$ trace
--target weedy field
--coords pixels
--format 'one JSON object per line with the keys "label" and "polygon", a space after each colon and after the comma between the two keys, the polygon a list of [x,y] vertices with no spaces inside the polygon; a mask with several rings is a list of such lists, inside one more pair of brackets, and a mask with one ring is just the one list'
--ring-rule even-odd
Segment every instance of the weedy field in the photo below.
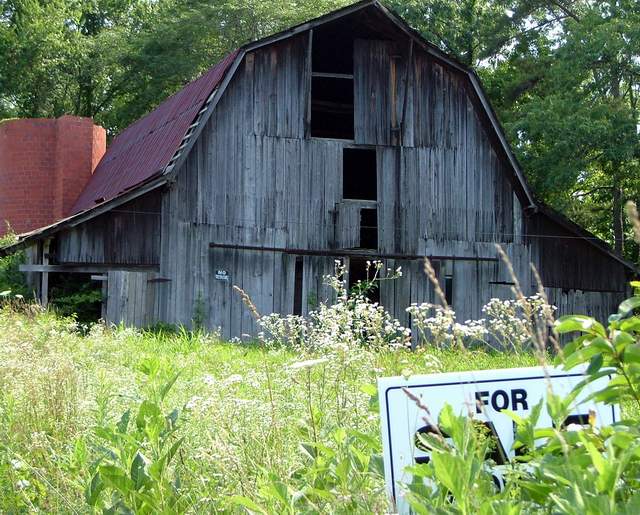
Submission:
{"label": "weedy field", "polygon": [[[414,482],[405,486],[406,498],[417,513],[508,514],[533,513],[639,513],[640,501],[637,478],[640,471],[640,316],[640,295],[627,299],[605,325],[581,314],[553,320],[554,311],[542,294],[526,297],[519,291],[514,300],[491,299],[483,309],[484,319],[460,323],[447,303],[409,306],[414,334],[365,296],[375,281],[365,282],[347,294],[339,271],[327,279],[336,291],[336,303],[322,304],[307,317],[259,314],[243,290],[237,290],[262,329],[252,342],[223,342],[213,334],[175,330],[142,331],[101,325],[84,326],[3,291],[0,306],[0,511],[11,513],[51,512],[56,513],[387,513],[394,510],[385,495],[375,381],[382,376],[528,366],[540,364],[587,365],[585,385],[607,375],[612,378],[607,387],[593,394],[596,401],[622,404],[623,421],[609,427],[599,427],[591,417],[587,426],[565,427],[575,397],[560,398],[549,391],[546,405],[534,406],[528,419],[514,418],[519,456],[505,472],[505,489],[496,489],[492,476],[491,439],[469,419],[444,408],[437,421],[441,434],[421,435],[419,443],[430,450],[430,462],[410,467]],[[551,416],[553,428],[536,427],[542,408]],[[564,335],[563,349],[556,337]]]}
{"label": "weedy field", "polygon": [[[371,397],[377,376],[536,365],[532,354],[429,349],[415,351],[355,347],[330,351],[222,342],[206,334],[145,332],[95,325],[85,335],[74,321],[32,308],[5,307],[0,313],[0,512],[87,512],[93,506],[100,508],[118,505],[119,496],[107,493],[118,489],[136,491],[134,481],[158,480],[148,506],[133,494],[124,496],[128,507],[155,507],[166,512],[187,510],[193,512],[244,511],[243,506],[290,506],[293,512],[303,484],[314,486],[321,506],[323,499],[336,511],[383,512],[388,509],[379,459],[371,452],[380,448],[378,415]],[[102,467],[102,480],[95,480],[98,468]]]}

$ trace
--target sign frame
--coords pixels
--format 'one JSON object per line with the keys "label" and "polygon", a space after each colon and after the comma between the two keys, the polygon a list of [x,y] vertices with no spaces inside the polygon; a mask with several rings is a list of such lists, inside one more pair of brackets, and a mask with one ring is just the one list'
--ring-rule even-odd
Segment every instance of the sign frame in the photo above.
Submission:
{"label": "sign frame", "polygon": [[[393,392],[401,391],[409,405],[414,404],[402,391],[405,387],[410,390],[448,387],[453,388],[459,387],[474,392],[474,400],[479,399],[478,394],[480,385],[513,384],[521,385],[528,382],[523,388],[532,385],[531,381],[542,382],[552,387],[564,379],[563,389],[570,383],[573,388],[585,376],[586,366],[577,367],[567,371],[559,367],[534,367],[452,372],[404,377],[382,377],[377,380],[380,411],[380,421],[384,461],[385,478],[390,499],[397,504],[398,513],[409,513],[401,508],[406,504],[397,490],[396,470],[399,466],[394,460],[400,461],[399,457],[394,457],[394,440],[392,418],[390,396]],[[590,401],[588,405],[597,407],[599,415],[605,413],[602,419],[597,419],[598,425],[614,423],[620,420],[620,409],[618,405],[606,405]],[[585,387],[589,390],[577,398],[576,405],[582,404],[579,399],[587,396],[590,391],[603,387],[612,376],[608,375]],[[456,404],[445,400],[437,410],[432,410],[431,416],[433,423],[437,423],[440,409],[446,403],[451,404],[455,411],[459,413],[460,403]],[[546,393],[528,405],[527,411],[542,398],[546,400]],[[425,404],[431,409],[430,400],[424,400]],[[505,418],[498,410],[493,411]],[[512,408],[508,405],[500,409]],[[505,446],[508,454],[511,450]],[[506,402],[513,402],[513,397]],[[520,414],[528,417],[528,413]],[[403,468],[410,464],[405,463]]]}

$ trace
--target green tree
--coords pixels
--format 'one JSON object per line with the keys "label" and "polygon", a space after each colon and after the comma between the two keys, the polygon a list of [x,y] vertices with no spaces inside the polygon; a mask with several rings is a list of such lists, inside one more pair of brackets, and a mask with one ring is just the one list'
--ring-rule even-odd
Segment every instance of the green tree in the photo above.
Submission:
{"label": "green tree", "polygon": [[600,2],[576,5],[574,15],[565,19],[548,35],[534,45],[519,48],[495,69],[491,91],[498,89],[507,92],[499,106],[507,129],[535,188],[544,198],[613,243],[617,251],[623,253],[626,239],[630,241],[629,228],[625,228],[623,207],[626,200],[638,198],[637,178],[639,153],[637,97],[640,73],[640,13],[636,2]]}
{"label": "green tree", "polygon": [[215,2],[204,0],[0,0],[0,117],[51,117],[69,114],[93,117],[113,135],[150,110],[165,98],[212,65],[226,53],[247,41],[255,39],[344,5],[344,0],[301,1],[295,4],[282,1],[251,0]]}
{"label": "green tree", "polygon": [[626,224],[623,212],[624,201],[638,198],[640,187],[637,182],[639,149],[637,97],[640,87],[640,10],[638,2],[626,0],[591,2],[584,0],[437,0],[430,2],[394,0],[393,6],[430,40],[466,64],[477,67],[519,158],[538,196],[613,244],[617,250],[632,258],[637,257],[637,247],[632,241],[630,229]]}

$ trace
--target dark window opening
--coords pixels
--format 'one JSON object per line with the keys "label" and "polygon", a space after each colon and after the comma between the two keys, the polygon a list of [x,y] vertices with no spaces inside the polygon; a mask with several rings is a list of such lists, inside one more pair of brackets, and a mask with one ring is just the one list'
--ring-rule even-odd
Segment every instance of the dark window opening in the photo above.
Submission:
{"label": "dark window opening", "polygon": [[91,274],[69,273],[49,273],[49,288],[48,292],[49,304],[56,312],[63,316],[75,315],[77,321],[82,324],[96,323],[102,315],[102,305],[103,301],[102,282],[91,280]]}
{"label": "dark window opening", "polygon": [[445,299],[447,303],[451,307],[453,307],[453,260],[447,260],[444,267],[445,271],[444,282],[444,287]]}
{"label": "dark window opening", "polygon": [[365,208],[360,210],[360,247],[366,249],[378,249],[378,234],[377,213],[377,209]]}
{"label": "dark window opening", "polygon": [[369,271],[369,277],[367,277],[367,259],[351,257],[349,260],[348,283],[349,291],[351,293],[356,293],[359,289],[371,302],[380,303],[380,295],[378,282],[375,282],[370,289],[362,291],[367,280],[372,278],[374,272],[372,264]]}
{"label": "dark window opening", "polygon": [[354,46],[353,35],[350,31],[345,28],[339,29],[337,26],[314,29],[312,49],[312,68],[314,72],[353,74],[353,50]]}
{"label": "dark window opening", "polygon": [[297,256],[295,260],[294,281],[294,291],[293,314],[296,315],[302,315],[302,300],[303,278],[303,260],[302,256]]}
{"label": "dark window opening", "polygon": [[353,140],[354,136],[354,114],[353,79],[318,76],[313,76],[312,81],[311,118],[311,136],[315,137]]}
{"label": "dark window opening", "polygon": [[354,93],[353,70],[353,36],[347,31],[321,31],[315,31],[312,49],[311,107],[310,132],[312,137],[343,139],[353,140],[354,136]]}
{"label": "dark window opening", "polygon": [[346,148],[343,152],[343,198],[345,199],[377,201],[377,178],[376,155],[375,149],[362,149]]}

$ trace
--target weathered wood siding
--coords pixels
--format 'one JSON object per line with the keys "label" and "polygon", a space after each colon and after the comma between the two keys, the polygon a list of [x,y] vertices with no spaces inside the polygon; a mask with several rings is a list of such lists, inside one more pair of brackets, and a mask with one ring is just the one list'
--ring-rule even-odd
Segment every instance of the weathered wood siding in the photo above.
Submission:
{"label": "weathered wood siding", "polygon": [[[248,292],[260,313],[291,313],[294,308],[296,251],[332,253],[336,255],[302,256],[302,314],[333,297],[322,277],[331,273],[341,250],[359,246],[359,204],[342,199],[343,149],[361,146],[375,149],[377,161],[378,252],[382,255],[407,256],[407,259],[385,259],[386,266],[403,266],[403,278],[383,284],[380,301],[402,322],[411,325],[405,310],[412,302],[434,302],[434,291],[424,274],[422,261],[411,256],[432,255],[439,270],[447,258],[453,261],[453,305],[461,320],[481,317],[481,308],[491,297],[510,297],[513,280],[508,268],[498,258],[494,243],[504,246],[522,288],[528,295],[536,290],[529,264],[544,253],[537,240],[525,237],[528,226],[511,175],[485,128],[463,77],[414,47],[410,64],[407,41],[357,40],[354,46],[354,81],[355,141],[305,137],[304,120],[308,98],[307,34],[249,53],[232,80],[169,191],[162,198],[161,277],[169,280],[156,288],[155,317],[188,325],[200,315],[208,327],[220,327],[224,337],[256,334],[255,321],[231,286],[236,285]],[[563,312],[579,301],[609,308],[610,299],[571,291],[556,296]],[[215,278],[216,270],[226,271],[228,280]],[[270,248],[264,251],[232,247]]]}
{"label": "weathered wood siding", "polygon": [[[234,284],[246,290],[261,313],[293,312],[295,250],[335,250],[336,256],[303,256],[303,313],[332,296],[322,277],[332,272],[340,250],[359,246],[358,202],[345,202],[342,197],[343,149],[363,142],[377,150],[379,252],[383,254],[453,256],[467,259],[455,261],[454,302],[462,317],[477,316],[492,292],[490,283],[500,281],[503,275],[492,242],[503,242],[511,255],[528,257],[528,249],[513,236],[522,233],[518,204],[505,173],[457,77],[447,78],[444,68],[422,63],[427,57],[416,50],[414,57],[416,68],[427,68],[414,88],[428,90],[429,106],[407,110],[422,124],[428,111],[431,120],[448,105],[457,110],[429,137],[415,138],[407,148],[393,145],[390,129],[383,133],[375,129],[394,117],[366,121],[378,112],[376,106],[356,103],[356,142],[304,137],[306,35],[251,53],[241,65],[170,190],[163,199],[163,220],[161,276],[170,280],[158,289],[157,316],[168,321],[189,324],[204,303],[208,326],[222,327],[225,337],[255,333],[255,325],[248,310],[231,288]],[[389,260],[393,266],[405,266],[405,276],[397,282],[385,284],[380,300],[399,318],[409,324],[405,310],[411,302],[433,301],[433,293],[419,260]],[[356,47],[356,92],[359,83],[379,80],[380,66],[370,64],[378,58],[359,56],[366,48],[374,48],[387,57],[386,41],[361,41]],[[289,249],[289,253],[209,247],[209,243]],[[230,281],[215,279],[215,270],[226,270]],[[493,261],[477,260],[491,255]],[[387,87],[377,86],[383,94]]]}
{"label": "weathered wood siding", "polygon": [[618,311],[618,306],[622,300],[627,297],[624,293],[614,292],[584,291],[574,289],[570,290],[564,290],[561,288],[545,288],[545,292],[551,304],[557,307],[559,314],[582,314],[594,317],[602,323],[606,323],[609,315]]}
{"label": "weathered wood siding", "polygon": [[102,311],[106,321],[117,325],[122,323],[127,326],[144,327],[151,325],[156,321],[153,315],[154,309],[156,287],[158,283],[152,282],[155,274],[144,272],[109,271],[107,275],[106,290],[106,298],[102,300],[106,308]]}
{"label": "weathered wood siding", "polygon": [[551,288],[576,289],[590,291],[617,292],[626,293],[626,267],[594,246],[591,242],[578,237],[542,213],[527,218],[527,234],[532,246],[535,250],[534,262],[539,269],[543,284]]}
{"label": "weathered wood siding", "polygon": [[152,192],[116,208],[87,222],[59,233],[55,242],[55,262],[60,264],[71,263],[106,264],[155,265],[159,264],[160,240],[160,214],[161,196],[160,192]]}

